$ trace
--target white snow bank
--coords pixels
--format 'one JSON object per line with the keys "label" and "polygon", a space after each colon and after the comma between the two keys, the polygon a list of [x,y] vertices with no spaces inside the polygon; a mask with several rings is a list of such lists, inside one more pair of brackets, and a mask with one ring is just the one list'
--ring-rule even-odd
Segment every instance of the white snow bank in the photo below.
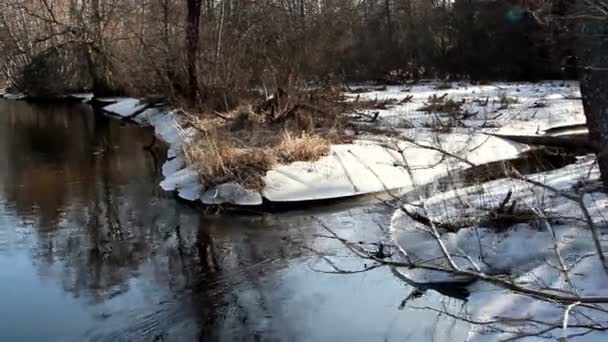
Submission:
{"label": "white snow bank", "polygon": [[84,103],[87,103],[94,99],[94,95],[91,93],[74,93],[65,96],[66,99],[72,99],[80,101]]}
{"label": "white snow bank", "polygon": [[[116,102],[103,108],[103,110],[110,114],[125,118],[132,117],[132,120],[141,125],[150,125],[154,127],[156,137],[168,145],[167,160],[162,167],[162,173],[165,178],[160,184],[161,188],[166,191],[176,191],[178,196],[183,199],[190,201],[198,201],[204,188],[199,179],[197,172],[187,167],[182,148],[184,142],[188,140],[193,134],[192,130],[182,128],[184,119],[181,115],[173,111],[165,112],[155,108],[150,108],[146,109],[147,104],[143,103],[138,99],[128,98],[121,99],[103,99],[103,101]],[[142,112],[134,117],[137,112]]]}
{"label": "white snow bank", "polygon": [[216,186],[209,190],[204,192],[200,197],[202,202],[209,205],[231,204],[243,206],[257,206],[262,204],[263,200],[261,194],[258,192],[245,189],[234,181]]}
{"label": "white snow bank", "polygon": [[453,171],[471,166],[454,157],[446,157],[438,148],[475,164],[481,164],[506,159],[512,159],[528,149],[525,145],[513,143],[499,138],[482,135],[451,134],[438,136],[438,141],[432,139],[426,140],[420,135],[416,142],[424,146],[396,139],[392,141],[364,141],[354,144],[332,146],[330,155],[314,162],[297,162],[287,165],[278,166],[269,171],[265,178],[266,187],[263,192],[263,196],[272,202],[294,202],[338,198],[398,190],[413,190],[416,185],[428,183]]}
{"label": "white snow bank", "polygon": [[297,162],[287,165],[278,166],[269,171],[265,178],[266,187],[263,192],[264,197],[275,202],[286,202],[314,200],[345,197],[398,189],[409,184],[407,171],[401,167],[396,167],[395,164],[400,162],[398,155],[383,147],[376,145],[359,145],[352,144],[332,146],[330,155],[314,162]]}
{"label": "white snow bank", "polygon": [[194,201],[198,199],[202,190],[202,186],[199,180],[198,172],[187,168],[184,168],[167,176],[160,184],[163,190],[168,191],[177,191],[180,198],[191,201]]}
{"label": "white snow bank", "polygon": [[[378,112],[380,116],[375,126],[396,128],[427,128],[441,122],[446,123],[449,119],[442,113],[429,114],[420,110],[428,101],[431,96],[442,97],[459,102],[464,101],[463,110],[474,115],[461,122],[467,127],[496,133],[529,135],[542,133],[542,131],[556,125],[572,125],[586,122],[583,110],[578,82],[544,81],[536,83],[510,83],[498,82],[487,85],[477,85],[466,83],[452,83],[450,89],[435,89],[441,84],[437,82],[426,82],[408,87],[404,86],[390,86],[381,91],[372,91],[359,94],[351,93],[346,95],[352,99],[387,101],[393,101],[386,110],[372,109],[368,112]],[[411,100],[405,103],[400,102],[411,96]]]}
{"label": "white snow bank", "polygon": [[[550,191],[517,179],[502,179],[480,185],[442,193],[424,200],[424,210],[411,204],[404,207],[411,213],[418,213],[427,216],[439,226],[465,221],[465,225],[454,234],[440,229],[441,239],[459,267],[466,269],[477,269],[488,274],[505,274],[517,283],[534,289],[549,288],[558,291],[573,291],[582,296],[608,296],[607,277],[599,262],[590,232],[582,212],[576,203]],[[477,283],[469,288],[472,292],[467,305],[468,318],[478,321],[491,321],[501,317],[521,319],[531,318],[548,322],[557,322],[560,327],[564,309],[563,305],[532,300],[529,296],[515,294],[484,283]],[[430,235],[429,228],[415,221],[399,209],[392,218],[391,231],[394,242],[411,261],[429,265],[447,267],[448,263],[437,242]],[[577,163],[555,171],[538,174],[528,177],[564,192],[572,192],[584,182],[593,183],[599,179],[599,173],[591,158],[584,158]],[[510,201],[516,200],[518,209],[532,208],[541,209],[548,218],[549,227],[540,221],[501,226],[500,222],[491,224],[481,219],[490,209],[499,207],[509,191],[513,192]],[[596,225],[604,230],[606,225],[602,212],[608,207],[608,195],[593,191],[585,196],[584,201]],[[402,273],[416,282],[438,282],[458,280],[448,274],[418,269],[402,269]],[[489,329],[490,324],[473,327],[468,341],[494,341],[510,337],[512,334]],[[570,325],[591,322],[581,314],[608,325],[608,315],[595,310],[581,309],[571,319]],[[553,248],[556,243],[573,284],[574,291],[559,268],[560,262]],[[512,325],[506,330],[528,333],[540,327],[521,321],[514,330]],[[608,249],[608,242],[604,231],[601,239],[604,249]],[[575,340],[593,340],[597,334],[592,334]],[[560,330],[548,332],[554,337],[560,337]],[[581,329],[570,329],[569,333],[583,332]]]}
{"label": "white snow bank", "polygon": [[124,119],[130,119],[141,124],[146,124],[150,123],[151,118],[160,114],[160,110],[156,108],[147,108],[149,105],[141,100],[132,98],[125,98],[107,106],[103,107],[104,111],[112,115],[118,116]]}
{"label": "white snow bank", "polygon": [[15,100],[13,101],[19,100],[23,100],[27,98],[27,95],[26,95],[22,93],[5,93],[4,95],[3,93],[3,98],[7,100]]}

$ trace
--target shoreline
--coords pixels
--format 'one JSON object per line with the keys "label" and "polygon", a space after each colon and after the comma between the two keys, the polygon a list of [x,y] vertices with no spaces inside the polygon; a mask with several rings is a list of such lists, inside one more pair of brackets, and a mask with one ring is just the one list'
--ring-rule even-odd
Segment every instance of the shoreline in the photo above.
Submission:
{"label": "shoreline", "polygon": [[[206,206],[225,205],[254,208],[289,207],[304,206],[354,198],[367,195],[387,194],[395,197],[446,176],[476,166],[499,161],[516,159],[532,149],[531,145],[512,139],[513,135],[532,135],[530,126],[516,123],[505,125],[499,120],[488,121],[486,112],[483,126],[477,128],[463,129],[455,127],[446,132],[437,131],[427,123],[429,116],[412,107],[415,103],[424,104],[432,96],[465,97],[478,117],[485,106],[475,104],[473,97],[483,97],[485,92],[500,97],[508,97],[507,92],[531,97],[546,87],[546,95],[533,101],[561,101],[569,96],[560,94],[565,90],[571,92],[571,84],[565,81],[548,81],[537,83],[500,83],[481,85],[455,83],[451,89],[437,89],[438,81],[430,81],[412,86],[386,86],[379,88],[349,87],[353,92],[345,94],[350,101],[380,99],[389,104],[378,110],[367,110],[372,115],[378,114],[378,122],[360,123],[364,127],[392,130],[398,133],[397,138],[388,138],[380,133],[360,133],[352,144],[331,145],[331,154],[314,162],[296,162],[285,165],[276,165],[267,173],[265,179],[266,187],[260,192],[247,190],[236,183],[226,183],[214,186],[202,185],[197,172],[187,166],[182,147],[196,132],[179,112],[158,104],[148,104],[139,99],[124,97],[94,99],[92,94],[74,94],[63,96],[51,102],[65,101],[86,103],[101,109],[105,115],[142,126],[152,126],[156,138],[169,147],[162,169],[164,180],[158,185],[165,191],[173,192],[182,200]],[[22,94],[3,94],[4,99],[33,101]],[[498,128],[484,128],[485,122],[490,122]],[[473,120],[483,120],[474,117],[465,121],[466,126]],[[402,126],[402,120],[408,120],[408,126]],[[489,95],[484,105],[488,106]],[[409,95],[411,101],[404,100]],[[526,87],[532,90],[519,90]]]}

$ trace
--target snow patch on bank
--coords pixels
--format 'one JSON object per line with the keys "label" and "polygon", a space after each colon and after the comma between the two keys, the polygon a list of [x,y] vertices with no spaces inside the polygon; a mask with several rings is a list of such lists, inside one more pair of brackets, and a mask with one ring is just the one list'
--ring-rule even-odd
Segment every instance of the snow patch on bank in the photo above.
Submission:
{"label": "snow patch on bank", "polygon": [[3,93],[1,97],[7,100],[17,101],[20,100],[25,100],[27,97],[28,96],[22,93]]}
{"label": "snow patch on bank", "polygon": [[[499,134],[535,135],[542,134],[544,130],[557,126],[582,124],[586,122],[582,105],[579,84],[574,81],[544,81],[536,83],[496,82],[486,85],[474,85],[467,83],[452,82],[449,89],[437,89],[441,84],[437,82],[424,82],[411,86],[388,86],[380,90],[372,90],[368,92],[346,94],[351,100],[392,101],[386,109],[369,109],[368,113],[378,112],[380,116],[375,126],[398,128],[427,128],[440,122],[446,122],[447,118],[442,115],[433,115],[420,110],[432,96],[441,97],[464,103],[462,109],[470,114],[475,114],[462,121],[463,125],[472,129],[476,128]],[[412,97],[409,101],[402,103],[405,99]],[[352,87],[356,90],[363,87]]]}

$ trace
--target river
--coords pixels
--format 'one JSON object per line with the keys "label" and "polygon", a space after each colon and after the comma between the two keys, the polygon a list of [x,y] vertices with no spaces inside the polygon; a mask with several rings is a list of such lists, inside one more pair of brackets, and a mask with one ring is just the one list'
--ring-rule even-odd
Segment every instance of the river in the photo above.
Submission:
{"label": "river", "polygon": [[[0,100],[0,341],[396,341],[455,340],[453,324],[431,311],[399,306],[411,289],[384,268],[358,274],[340,275],[322,273],[317,269],[329,269],[313,250],[333,256],[343,268],[354,270],[364,267],[364,261],[349,255],[340,244],[321,236],[326,233],[316,220],[322,220],[342,236],[358,241],[384,241],[392,210],[382,203],[345,203],[306,210],[260,215],[227,214],[211,215],[177,201],[172,194],[162,192],[159,187],[163,148],[143,149],[152,141],[153,131],[104,117],[86,105],[48,104],[40,105]],[[418,301],[417,306],[425,306],[425,302],[455,301],[430,294]]]}

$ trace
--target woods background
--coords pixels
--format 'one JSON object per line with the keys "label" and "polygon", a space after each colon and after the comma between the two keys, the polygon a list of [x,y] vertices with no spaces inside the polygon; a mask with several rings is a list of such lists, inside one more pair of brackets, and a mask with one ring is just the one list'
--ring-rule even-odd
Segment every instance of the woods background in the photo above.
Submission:
{"label": "woods background", "polygon": [[298,81],[323,82],[330,80],[399,82],[433,77],[481,80],[531,80],[575,77],[571,23],[566,17],[569,1],[519,0],[187,0],[0,0],[0,69],[11,85],[33,96],[48,97],[75,91],[93,91],[98,95],[126,94],[133,95],[161,94],[173,98],[197,98],[201,102],[214,96],[231,97],[254,87],[267,86],[271,88]]}

